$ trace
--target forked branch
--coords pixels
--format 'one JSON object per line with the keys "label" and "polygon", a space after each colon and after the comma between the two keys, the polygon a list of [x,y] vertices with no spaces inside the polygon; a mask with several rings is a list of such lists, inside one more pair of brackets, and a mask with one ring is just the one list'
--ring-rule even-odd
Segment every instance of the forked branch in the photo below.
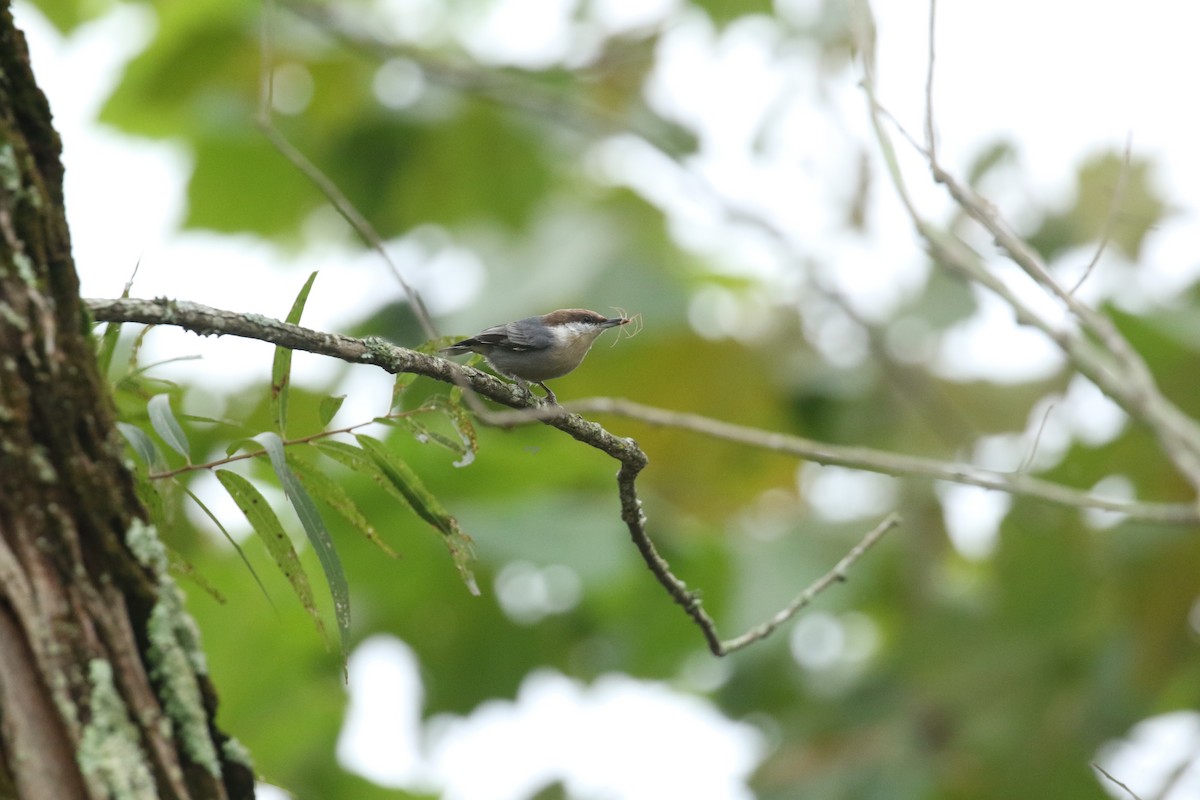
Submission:
{"label": "forked branch", "polygon": [[889,516],[829,572],[771,618],[732,640],[722,642],[698,595],[672,572],[667,562],[658,553],[645,528],[646,522],[636,488],[636,478],[649,460],[634,440],[613,435],[599,424],[532,399],[527,393],[484,372],[437,357],[400,347],[376,338],[362,339],[321,332],[253,314],[240,314],[180,300],[121,298],[84,300],[96,320],[111,323],[133,322],[151,325],[172,325],[202,335],[230,335],[268,342],[283,347],[327,356],[357,364],[370,364],[393,374],[412,373],[462,387],[514,409],[552,412],[543,421],[582,442],[600,450],[622,463],[617,478],[622,515],[635,545],[658,581],[699,627],[713,655],[723,656],[762,639],[809,604],[815,596],[837,581],[845,580],[847,570],[885,533],[900,524],[897,516]]}

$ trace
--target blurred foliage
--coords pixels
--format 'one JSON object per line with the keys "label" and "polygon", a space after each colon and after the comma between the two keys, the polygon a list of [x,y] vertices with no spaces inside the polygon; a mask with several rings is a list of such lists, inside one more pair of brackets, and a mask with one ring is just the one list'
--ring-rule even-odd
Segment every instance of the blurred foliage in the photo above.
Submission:
{"label": "blurred foliage", "polygon": [[[1066,389],[1068,374],[1017,384],[950,381],[923,359],[890,359],[889,335],[905,343],[938,336],[977,310],[971,290],[937,269],[872,340],[871,357],[853,366],[829,363],[806,338],[798,310],[752,278],[730,274],[678,243],[663,212],[631,190],[600,184],[584,166],[589,147],[614,130],[642,131],[678,161],[694,150],[698,133],[655,114],[642,99],[660,31],[649,29],[608,40],[590,65],[539,70],[480,64],[444,35],[420,46],[368,48],[283,7],[276,15],[274,62],[295,65],[312,92],[299,114],[275,114],[276,127],[325,172],[385,238],[430,225],[484,255],[488,270],[485,307],[445,322],[461,333],[545,307],[623,305],[645,316],[646,329],[635,339],[599,341],[585,369],[554,383],[562,398],[608,395],[826,441],[955,460],[984,435],[1022,432],[1037,401]],[[897,479],[889,483],[906,525],[856,565],[849,582],[821,596],[816,610],[871,633],[864,658],[801,667],[789,646],[794,625],[721,663],[728,675],[708,696],[727,715],[762,725],[774,746],[752,781],[761,798],[1093,798],[1099,784],[1088,766],[1100,746],[1149,714],[1198,705],[1200,673],[1191,626],[1200,553],[1196,532],[1129,523],[1097,530],[1079,512],[1015,499],[991,557],[968,560],[950,545],[937,495],[928,482]],[[353,610],[351,644],[385,632],[411,645],[421,663],[425,713],[467,714],[492,698],[511,698],[530,671],[549,667],[585,681],[613,671],[685,685],[686,665],[708,658],[699,633],[648,574],[619,519],[612,461],[548,428],[480,429],[473,463],[403,423],[375,431],[473,540],[481,598],[466,590],[438,533],[367,474],[321,459],[312,443],[290,448],[306,464],[319,463],[398,558],[391,558],[317,497],[347,577]],[[262,777],[306,798],[400,797],[341,769],[333,754],[346,706],[341,659],[324,644],[258,538],[240,542],[275,607],[181,489],[216,485],[203,470],[151,481],[142,465],[139,484],[177,555],[226,600],[191,583],[190,606],[202,628],[221,704],[220,723],[250,748]],[[817,515],[802,489],[794,459],[609,416],[598,421],[643,445],[651,461],[639,484],[655,543],[730,636],[768,616],[839,559],[881,515],[852,507],[838,523]],[[147,48],[130,62],[100,116],[126,134],[183,141],[194,154],[186,225],[298,242],[307,217],[328,203],[307,177],[273,149],[255,126],[259,87],[258,4],[229,0],[153,3],[157,26]],[[1039,217],[1031,240],[1047,258],[1096,242],[1111,222],[1110,248],[1133,260],[1168,212],[1147,162],[1107,152],[1081,166],[1075,203]],[[277,427],[270,403],[271,365],[208,420],[180,412],[203,387],[165,385],[136,367],[136,342],[124,338],[109,369],[122,419],[145,430],[159,470],[183,464],[150,424],[149,398],[167,392],[197,463],[222,458],[232,444]],[[1118,473],[1145,499],[1183,501],[1190,494],[1146,432],[1128,425],[1105,445],[1071,444],[1042,477],[1085,488]],[[1106,308],[1146,358],[1168,396],[1200,415],[1193,374],[1200,297],[1193,290],[1168,313],[1143,316]],[[513,562],[567,566],[582,582],[578,604],[533,622],[516,620],[498,603],[496,576]],[[759,338],[699,337],[688,322],[696,294],[715,287],[738,299],[767,295]],[[418,379],[400,394],[399,406],[453,441],[448,388]],[[325,387],[291,389],[288,433],[309,437],[329,427],[320,410],[353,367]],[[850,59],[844,4],[827,3],[812,30],[790,32],[823,48],[828,66]],[[416,66],[422,85],[410,103],[387,106],[375,94],[380,68],[391,58]],[[38,6],[65,32],[104,11],[103,0],[42,0]],[[969,178],[986,186],[1007,176],[1015,149],[1000,142],[978,154]],[[413,320],[390,308],[362,321],[358,331],[411,341]],[[771,3],[696,2],[718,27],[773,10]],[[323,571],[288,507],[276,504],[310,578]],[[281,497],[271,465],[262,456],[245,461],[247,478]],[[370,33],[370,3],[344,2],[336,10]],[[317,610],[331,621],[328,592],[315,591]],[[459,3],[455,13],[482,13],[486,4]],[[862,213],[846,208],[848,224],[862,225]],[[239,537],[244,524],[222,520]],[[542,796],[567,796],[554,784]]]}
{"label": "blurred foliage", "polygon": [[1065,250],[1095,242],[1107,231],[1109,245],[1135,263],[1141,256],[1141,248],[1146,235],[1166,218],[1169,210],[1154,183],[1152,164],[1143,158],[1128,159],[1117,153],[1104,153],[1084,163],[1078,172],[1075,202],[1072,208],[1047,215],[1028,241],[1049,262]]}

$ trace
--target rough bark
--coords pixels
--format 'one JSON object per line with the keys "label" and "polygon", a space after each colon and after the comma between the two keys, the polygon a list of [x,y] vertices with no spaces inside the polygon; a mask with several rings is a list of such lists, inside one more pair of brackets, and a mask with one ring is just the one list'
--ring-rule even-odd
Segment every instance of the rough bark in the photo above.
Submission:
{"label": "rough bark", "polygon": [[81,305],[63,204],[60,145],[46,100],[34,81],[23,36],[15,30],[6,0],[0,0],[0,798],[241,798],[253,796],[252,772],[214,723],[215,699],[194,629],[165,567],[166,559],[127,470],[106,385],[98,371],[87,316]]}

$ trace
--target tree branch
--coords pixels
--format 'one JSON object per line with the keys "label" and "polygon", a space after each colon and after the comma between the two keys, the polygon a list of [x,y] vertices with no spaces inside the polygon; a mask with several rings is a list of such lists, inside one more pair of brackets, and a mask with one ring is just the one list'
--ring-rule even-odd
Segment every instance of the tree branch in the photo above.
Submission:
{"label": "tree branch", "polygon": [[537,418],[619,461],[618,486],[622,517],[640,554],[657,580],[699,626],[713,655],[722,656],[767,637],[777,626],[794,615],[837,579],[844,579],[845,570],[884,533],[900,523],[894,514],[845,557],[832,573],[806,589],[794,602],[767,621],[734,639],[724,643],[696,593],[690,591],[658,553],[645,528],[646,521],[636,489],[636,478],[649,460],[633,439],[615,436],[596,423],[558,407],[543,404],[518,387],[470,367],[394,345],[377,338],[361,339],[317,331],[254,314],[241,314],[186,301],[124,298],[116,299],[90,299],[83,301],[97,321],[113,323],[131,322],[180,327],[203,336],[228,335],[259,340],[292,349],[324,355],[357,364],[370,364],[393,374],[413,373],[463,387],[520,411],[512,421],[527,422]]}
{"label": "tree branch", "polygon": [[[913,224],[934,258],[952,271],[991,290],[1013,309],[1018,322],[1037,328],[1059,347],[1074,368],[1094,383],[1134,419],[1153,432],[1167,458],[1200,495],[1200,427],[1161,393],[1146,363],[1110,319],[1085,304],[1054,279],[1040,255],[1013,230],[994,205],[945,170],[932,149],[920,145],[882,106],[874,92],[874,41],[869,35],[859,37],[865,73],[862,83],[868,101],[870,120],[890,177]],[[953,201],[991,236],[996,244],[1024,273],[1072,314],[1067,325],[1051,323],[984,265],[982,258],[958,238],[933,226],[919,213],[908,191],[892,144],[881,119],[888,119],[926,163],[934,181],[944,186]],[[932,98],[927,94],[927,127],[932,129]],[[931,37],[929,59],[933,59],[933,41]]]}
{"label": "tree branch", "polygon": [[971,466],[862,448],[838,446],[775,432],[750,428],[695,415],[654,408],[619,399],[601,398],[570,404],[568,409],[543,404],[519,388],[479,370],[373,338],[361,339],[313,330],[258,315],[230,312],[186,301],[124,298],[84,300],[96,320],[177,326],[201,335],[229,335],[259,340],[352,363],[373,365],[393,374],[412,373],[463,387],[517,411],[490,414],[484,421],[496,424],[527,424],[539,420],[621,462],[617,478],[622,517],[641,556],[657,580],[702,631],[711,652],[721,657],[762,639],[809,604],[816,595],[841,579],[864,552],[900,522],[894,513],[872,530],[838,565],[771,618],[733,639],[723,641],[696,593],[674,575],[649,538],[635,481],[649,459],[633,439],[619,437],[574,412],[582,410],[613,414],[790,455],[810,461],[897,476],[913,476],[977,486],[1078,508],[1102,509],[1148,522],[1186,524],[1200,522],[1196,508],[1189,504],[1144,503],[1110,500],[1019,473],[1004,473]]}

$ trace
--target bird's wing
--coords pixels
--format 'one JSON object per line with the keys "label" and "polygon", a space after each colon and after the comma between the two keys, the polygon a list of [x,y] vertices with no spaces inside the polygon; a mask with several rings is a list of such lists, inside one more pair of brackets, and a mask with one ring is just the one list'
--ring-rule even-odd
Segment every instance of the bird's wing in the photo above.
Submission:
{"label": "bird's wing", "polygon": [[508,350],[521,351],[544,349],[549,344],[540,337],[534,338],[527,333],[528,328],[520,324],[525,320],[515,323],[510,323],[489,327],[467,341],[492,346],[501,346]]}

